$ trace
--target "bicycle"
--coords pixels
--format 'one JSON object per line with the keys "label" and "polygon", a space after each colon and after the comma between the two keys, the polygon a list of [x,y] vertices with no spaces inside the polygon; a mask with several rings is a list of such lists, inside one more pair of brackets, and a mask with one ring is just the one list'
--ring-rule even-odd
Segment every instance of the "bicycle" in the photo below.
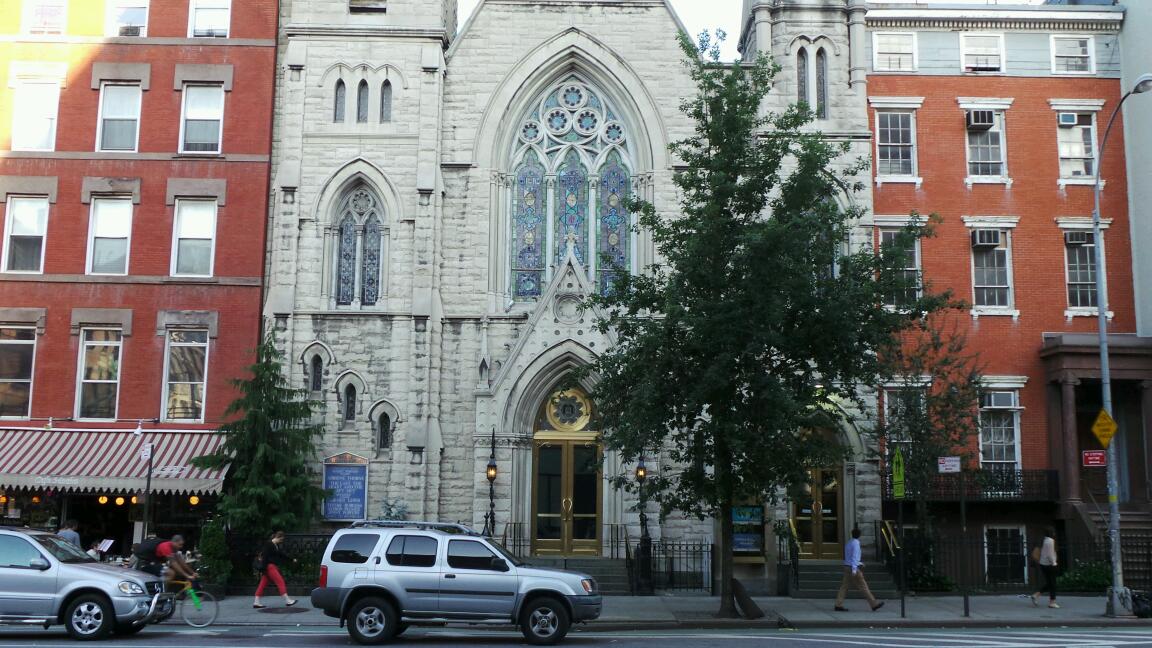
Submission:
{"label": "bicycle", "polygon": [[180,617],[188,625],[197,628],[203,628],[209,626],[216,620],[219,611],[217,602],[214,596],[207,592],[194,589],[192,581],[172,580],[168,584],[181,586],[179,590],[174,593],[174,599],[178,602]]}

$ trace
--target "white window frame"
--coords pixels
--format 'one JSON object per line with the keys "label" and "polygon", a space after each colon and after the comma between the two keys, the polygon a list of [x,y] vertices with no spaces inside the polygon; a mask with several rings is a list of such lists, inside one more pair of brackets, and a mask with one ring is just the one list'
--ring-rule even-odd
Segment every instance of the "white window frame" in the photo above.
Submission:
{"label": "white window frame", "polygon": [[[5,212],[4,236],[2,244],[3,248],[0,257],[0,272],[12,274],[44,274],[44,270],[46,254],[48,226],[51,215],[51,204],[48,196],[22,195],[10,195],[6,203]],[[41,253],[38,270],[8,270],[11,245],[12,230],[14,222],[13,203],[20,200],[40,200],[47,206],[42,235]]]}
{"label": "white window frame", "polygon": [[[203,155],[218,156],[222,155],[222,145],[224,125],[224,114],[227,94],[222,84],[218,83],[184,83],[181,100],[181,112],[179,134],[179,153],[183,155]],[[217,147],[215,151],[190,151],[185,149],[185,130],[187,119],[187,90],[192,87],[199,87],[216,88],[220,90],[219,118],[220,125],[217,142]]]}
{"label": "white window frame", "polygon": [[[964,74],[987,75],[1004,75],[1007,71],[1007,64],[1005,34],[1000,32],[959,32],[960,62],[960,72]],[[967,40],[974,37],[993,37],[998,39],[999,45],[1000,69],[996,71],[971,71],[967,69],[966,62],[968,51]]]}
{"label": "white window frame", "polygon": [[1014,183],[1010,175],[1009,164],[1007,134],[1007,118],[1008,110],[1014,102],[1014,98],[982,98],[960,97],[956,100],[963,111],[964,119],[967,120],[968,111],[975,110],[990,110],[996,113],[996,117],[999,125],[1002,172],[1001,176],[977,175],[971,175],[971,146],[968,138],[969,132],[965,121],[965,184],[970,190],[973,184],[1003,184],[1009,187]]}
{"label": "white window frame", "polygon": [[875,96],[868,98],[869,104],[875,114],[873,124],[875,145],[873,153],[875,161],[879,162],[879,121],[881,112],[911,112],[911,120],[913,157],[913,173],[909,175],[892,175],[880,174],[878,170],[875,175],[875,182],[878,187],[886,183],[915,183],[918,189],[924,180],[919,175],[919,165],[918,160],[919,146],[917,132],[918,125],[917,112],[923,105],[924,97],[897,97]]}
{"label": "white window frame", "polygon": [[[210,278],[214,276],[214,266],[219,216],[219,202],[213,198],[184,198],[177,199],[173,210],[170,270],[170,277],[185,277]],[[179,243],[181,239],[179,226],[181,221],[181,205],[189,203],[211,203],[213,207],[212,233],[208,269],[208,274],[189,274],[177,272],[178,265]]]}
{"label": "white window frame", "polygon": [[[1050,54],[1051,72],[1055,75],[1080,76],[1088,76],[1095,75],[1097,71],[1096,56],[1096,44],[1094,35],[1084,34],[1052,34],[1050,37]],[[1071,71],[1059,70],[1057,67],[1057,61],[1056,44],[1058,40],[1088,40],[1088,71]]]}
{"label": "white window frame", "polygon": [[[1068,128],[1062,127],[1057,124],[1057,147],[1059,171],[1059,176],[1061,181],[1060,186],[1065,186],[1069,184],[1082,184],[1093,185],[1095,181],[1095,173],[1087,176],[1066,176],[1063,172],[1063,160],[1068,159],[1084,159],[1082,158],[1066,158],[1061,154],[1060,147],[1061,143],[1060,138],[1061,133],[1067,130],[1077,130],[1084,127],[1078,125]],[[1092,161],[1093,171],[1099,162],[1098,148],[1097,115],[1095,111],[1076,110],[1071,112],[1079,116],[1088,115],[1092,123],[1088,126],[1091,136],[1092,149],[1090,157]]]}
{"label": "white window frame", "polygon": [[877,165],[880,161],[880,149],[884,143],[880,141],[881,123],[881,115],[888,114],[907,114],[910,118],[911,140],[911,172],[907,174],[882,174],[877,170],[877,183],[912,182],[919,185],[923,182],[919,175],[918,158],[917,122],[915,109],[899,109],[885,108],[875,110],[876,155]]}
{"label": "white window frame", "polygon": [[[27,382],[29,386],[28,405],[28,410],[26,416],[0,416],[0,420],[28,420],[31,416],[33,403],[35,384],[38,336],[39,337],[35,327],[31,326],[11,325],[2,325],[0,328],[7,329],[13,329],[28,330],[32,331],[33,336],[31,341],[7,341],[2,344],[23,345],[31,345],[33,349],[32,356],[32,364],[30,370],[30,377]],[[6,383],[20,383],[25,382],[22,380],[5,380]]]}
{"label": "white window frame", "polygon": [[[105,22],[105,36],[112,38],[142,38],[147,37],[148,24],[150,16],[150,0],[110,0],[107,2]],[[119,28],[121,26],[115,17],[117,10],[123,7],[132,8],[143,7],[145,11],[144,18],[144,24],[140,25],[141,29],[141,33],[136,36],[121,36]]]}
{"label": "white window frame", "polygon": [[[160,411],[160,420],[164,422],[204,423],[207,409],[207,390],[209,374],[211,341],[211,335],[209,329],[201,327],[171,328],[165,330],[164,365]],[[169,392],[169,376],[172,346],[202,347],[204,351],[203,383],[178,383],[182,384],[201,384],[203,396],[199,418],[172,418],[168,416]],[[176,331],[203,332],[205,337],[205,343],[172,343],[171,334]]]}
{"label": "white window frame", "polygon": [[[1057,114],[1067,112],[1082,114],[1093,114],[1093,121],[1092,130],[1094,166],[1097,170],[1100,164],[1099,153],[1099,136],[1098,127],[1099,123],[1098,114],[1106,102],[1102,99],[1060,98],[1048,99],[1051,109]],[[1095,176],[1081,177],[1083,176],[1065,177],[1059,170],[1057,184],[1059,189],[1063,190],[1070,185],[1094,186],[1095,182]],[[1059,149],[1059,132],[1061,128],[1057,121],[1057,163],[1061,160]],[[1106,185],[1106,181],[1101,179],[1102,190]]]}
{"label": "white window frame", "polygon": [[[1091,217],[1057,217],[1055,222],[1060,229],[1061,239],[1067,231],[1093,231],[1092,221]],[[1070,322],[1077,317],[1099,317],[1099,307],[1075,307],[1068,306],[1064,312],[1066,320]],[[1106,237],[1102,236],[1095,242],[1095,254],[1100,255],[1107,272]],[[1067,303],[1068,277],[1067,251],[1063,239],[1061,244],[1063,257],[1062,262],[1065,279],[1065,297]],[[1107,232],[1114,219],[1101,219],[1101,233]],[[1109,309],[1106,313],[1106,319],[1111,322],[1115,313]]]}
{"label": "white window frame", "polygon": [[[127,153],[134,153],[138,151],[141,126],[142,98],[143,89],[139,82],[101,82],[95,145],[95,151],[100,152]],[[137,90],[135,138],[131,149],[103,149],[102,144],[104,120],[105,89],[112,86],[125,87],[135,87]]]}
{"label": "white window frame", "polygon": [[[918,46],[918,32],[888,31],[882,32],[873,32],[872,38],[873,66],[873,72],[905,73],[908,72],[915,72],[919,69]],[[912,40],[912,67],[909,69],[894,69],[881,66],[880,61],[879,41],[881,36],[910,36]]]}
{"label": "white window frame", "polygon": [[61,82],[60,78],[50,77],[26,77],[14,79],[11,83],[12,95],[11,131],[13,134],[23,129],[17,122],[20,90],[25,87],[41,85],[46,86],[51,86],[55,88],[55,99],[51,104],[52,111],[51,116],[51,132],[49,145],[45,148],[21,147],[16,146],[16,141],[10,137],[9,148],[13,151],[35,151],[50,152],[55,151],[59,122],[59,109]]}
{"label": "white window frame", "polygon": [[[129,274],[131,254],[132,228],[135,214],[131,196],[92,196],[90,210],[90,217],[87,240],[87,247],[86,274],[90,275],[111,276],[125,276]],[[93,272],[93,255],[96,236],[96,214],[98,204],[103,202],[112,202],[127,203],[129,210],[127,233],[125,240],[125,257],[124,272],[116,273]]]}
{"label": "white window frame", "polygon": [[68,24],[68,17],[69,5],[68,0],[58,0],[58,4],[62,5],[62,21],[59,31],[33,31],[31,23],[31,14],[33,9],[38,5],[43,3],[34,0],[23,0],[23,4],[21,24],[21,33],[28,35],[61,35],[67,32]]}
{"label": "white window frame", "polygon": [[972,305],[970,313],[974,319],[984,316],[1009,316],[1016,320],[1020,317],[1020,311],[1016,308],[1015,295],[1014,269],[1013,250],[1013,232],[1019,221],[1019,217],[976,217],[964,216],[962,219],[970,233],[972,229],[998,229],[1003,231],[1007,237],[1006,258],[1008,277],[1009,303],[1007,307],[984,306],[976,305],[975,294],[976,290],[975,269],[975,257],[970,243],[968,251],[969,258]]}
{"label": "white window frame", "polygon": [[[979,407],[980,418],[978,428],[979,460],[982,469],[996,466],[1000,467],[1007,466],[1007,462],[987,460],[984,455],[984,444],[985,428],[982,416],[985,410],[1000,412],[1011,412],[1013,420],[1013,451],[1015,459],[1012,465],[1012,470],[1021,470],[1022,460],[1021,434],[1022,432],[1021,413],[1023,409],[1020,405],[1020,392],[1018,388],[993,387],[982,386],[980,390],[981,401]],[[1010,406],[1000,406],[994,405],[986,407],[983,402],[984,394],[1011,394],[1011,402]]]}
{"label": "white window frame", "polygon": [[[80,332],[79,353],[75,394],[75,402],[74,411],[76,420],[93,421],[114,421],[118,419],[119,401],[123,363],[124,329],[113,327],[91,326],[82,328]],[[116,366],[116,396],[113,416],[109,418],[97,418],[83,417],[81,413],[82,409],[83,387],[85,382],[101,384],[107,384],[112,381],[85,381],[84,373],[87,348],[90,344],[96,346],[104,346],[115,345],[117,349]],[[115,331],[120,333],[120,339],[117,343],[103,342],[97,342],[89,343],[86,338],[87,333],[92,331]]]}
{"label": "white window frame", "polygon": [[[191,0],[189,4],[188,23],[187,38],[222,38],[219,36],[197,36],[195,33],[195,27],[197,10],[201,8],[201,5],[211,5],[222,4],[227,5],[228,13],[228,24],[224,38],[231,38],[232,6],[232,2],[228,0],[223,1],[215,0]],[[217,7],[208,7],[211,8],[219,8]]]}
{"label": "white window frame", "polygon": [[[918,299],[923,295],[923,284],[922,251],[921,240],[917,239],[914,243],[912,264],[901,269],[905,271],[915,271],[917,274],[917,282],[916,295]],[[882,248],[884,244],[883,241],[885,233],[892,232],[899,232],[901,228],[881,225],[876,225],[878,247]],[[886,307],[892,309],[901,309],[901,304],[890,304],[885,302]]]}
{"label": "white window frame", "polygon": [[[984,572],[985,581],[987,582],[989,566],[988,558],[989,554],[988,540],[987,539],[989,530],[1012,530],[1019,531],[1021,538],[1022,549],[1027,553],[1028,542],[1025,525],[997,524],[985,524],[982,531]],[[1029,581],[1028,557],[1026,553],[1022,556],[1023,568],[1023,583],[1028,585]]]}

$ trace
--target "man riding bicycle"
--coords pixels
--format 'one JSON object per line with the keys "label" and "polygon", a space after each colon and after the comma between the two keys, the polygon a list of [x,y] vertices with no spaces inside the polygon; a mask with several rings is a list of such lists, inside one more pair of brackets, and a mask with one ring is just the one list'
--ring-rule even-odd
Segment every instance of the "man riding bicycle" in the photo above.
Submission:
{"label": "man riding bicycle", "polygon": [[[156,576],[165,577],[170,581],[181,580],[191,582],[195,589],[198,575],[185,561],[182,554],[185,541],[181,535],[173,535],[170,540],[150,539],[141,542],[136,554],[142,563],[136,568]],[[168,569],[168,574],[163,573],[166,565]]]}

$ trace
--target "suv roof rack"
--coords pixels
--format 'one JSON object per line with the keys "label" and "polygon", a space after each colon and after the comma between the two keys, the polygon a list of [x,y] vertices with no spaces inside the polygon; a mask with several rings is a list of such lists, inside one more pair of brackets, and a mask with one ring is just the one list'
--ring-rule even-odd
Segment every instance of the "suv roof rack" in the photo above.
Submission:
{"label": "suv roof rack", "polygon": [[403,528],[440,531],[445,533],[475,536],[482,535],[473,529],[464,525],[456,523],[447,523],[395,520],[360,520],[352,523],[349,528]]}

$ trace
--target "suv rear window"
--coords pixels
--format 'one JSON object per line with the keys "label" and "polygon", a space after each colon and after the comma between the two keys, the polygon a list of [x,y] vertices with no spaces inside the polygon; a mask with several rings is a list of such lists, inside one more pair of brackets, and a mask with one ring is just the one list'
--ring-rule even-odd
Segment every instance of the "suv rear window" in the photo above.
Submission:
{"label": "suv rear window", "polygon": [[373,534],[347,534],[340,537],[333,548],[330,556],[333,562],[362,564],[368,561],[380,537]]}
{"label": "suv rear window", "polygon": [[387,550],[387,562],[393,566],[418,567],[435,567],[436,559],[438,544],[434,538],[424,536],[402,535],[397,535],[392,540]]}

